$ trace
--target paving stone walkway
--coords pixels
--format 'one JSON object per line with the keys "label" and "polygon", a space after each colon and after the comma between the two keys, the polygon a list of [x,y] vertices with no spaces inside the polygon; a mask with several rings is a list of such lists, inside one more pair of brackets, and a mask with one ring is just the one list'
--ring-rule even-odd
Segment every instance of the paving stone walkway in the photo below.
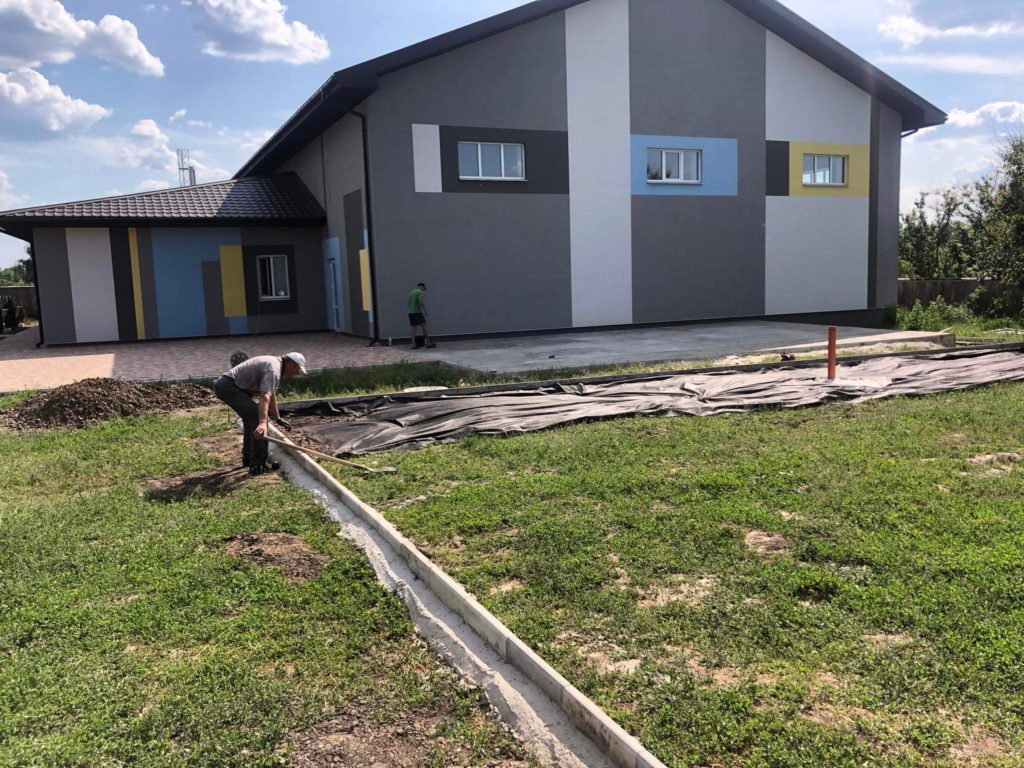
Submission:
{"label": "paving stone walkway", "polygon": [[51,388],[87,378],[104,377],[144,381],[171,380],[216,376],[228,368],[231,354],[240,349],[252,356],[260,354],[282,354],[288,351],[300,351],[305,353],[310,369],[369,366],[421,359],[405,348],[369,347],[367,341],[328,332],[126,343],[92,344],[37,349],[38,328],[30,328],[15,335],[0,337],[0,392]]}

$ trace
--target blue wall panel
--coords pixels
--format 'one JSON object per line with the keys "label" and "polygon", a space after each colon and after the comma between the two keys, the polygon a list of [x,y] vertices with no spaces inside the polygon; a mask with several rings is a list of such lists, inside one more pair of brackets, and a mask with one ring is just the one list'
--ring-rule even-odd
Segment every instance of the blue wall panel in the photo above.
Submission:
{"label": "blue wall panel", "polygon": [[[632,194],[639,196],[738,196],[738,139],[716,138],[631,135]],[[681,184],[647,183],[647,149],[694,149],[702,151],[703,179],[701,184]]]}
{"label": "blue wall panel", "polygon": [[[323,240],[324,278],[324,283],[326,290],[327,314],[327,328],[339,331],[344,331],[346,318],[344,299],[345,295],[342,282],[343,278],[343,268],[340,239],[335,237]],[[333,258],[336,269],[336,281],[332,286],[330,262]],[[333,302],[337,300],[339,319],[335,320]]]}
{"label": "blue wall panel", "polygon": [[220,245],[241,245],[241,230],[236,228],[153,228],[152,233],[153,266],[155,279],[158,320],[161,338],[177,337],[206,336],[207,330],[204,301],[202,261],[220,261]]}

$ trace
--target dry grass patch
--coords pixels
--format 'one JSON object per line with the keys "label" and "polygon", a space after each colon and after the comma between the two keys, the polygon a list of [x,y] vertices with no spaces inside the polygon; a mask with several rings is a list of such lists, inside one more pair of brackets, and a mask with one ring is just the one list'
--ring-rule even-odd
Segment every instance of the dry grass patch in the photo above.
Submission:
{"label": "dry grass patch", "polygon": [[911,635],[900,633],[870,633],[863,636],[864,640],[874,647],[881,650],[902,647],[913,643],[915,639]]}
{"label": "dry grass patch", "polygon": [[490,589],[490,595],[503,594],[515,591],[523,588],[526,585],[521,581],[517,579],[511,579],[494,586]]}
{"label": "dry grass patch", "polygon": [[966,741],[955,744],[950,748],[949,758],[958,766],[982,766],[994,764],[997,760],[1005,755],[1003,747],[997,739],[989,733],[983,724],[976,724],[969,729]]}

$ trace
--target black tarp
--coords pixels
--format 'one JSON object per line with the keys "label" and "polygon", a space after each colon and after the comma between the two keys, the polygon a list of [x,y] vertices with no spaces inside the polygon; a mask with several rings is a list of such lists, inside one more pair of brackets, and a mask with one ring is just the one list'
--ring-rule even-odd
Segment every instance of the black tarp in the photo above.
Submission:
{"label": "black tarp", "polygon": [[998,382],[1024,381],[1024,354],[1019,351],[964,351],[933,355],[883,357],[839,366],[837,381],[828,381],[823,366],[665,375],[592,383],[556,384],[472,393],[440,392],[338,401],[306,402],[281,409],[301,418],[299,430],[340,455],[354,454],[452,441],[474,434],[505,435],[528,432],[578,422],[630,416],[710,415],[766,408],[795,408],[840,401],[857,402],[896,396],[921,395],[967,389]]}

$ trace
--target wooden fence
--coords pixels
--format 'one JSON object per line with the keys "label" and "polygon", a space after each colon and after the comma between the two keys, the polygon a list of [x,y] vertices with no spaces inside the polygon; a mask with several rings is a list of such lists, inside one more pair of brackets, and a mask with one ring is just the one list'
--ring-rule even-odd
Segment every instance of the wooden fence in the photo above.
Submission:
{"label": "wooden fence", "polygon": [[0,308],[6,305],[8,296],[13,296],[15,303],[23,306],[28,317],[39,318],[39,308],[37,300],[36,288],[33,286],[0,286]]}
{"label": "wooden fence", "polygon": [[919,280],[899,279],[898,304],[902,307],[912,307],[917,300],[921,301],[922,305],[927,306],[940,296],[948,303],[963,303],[979,287],[983,285],[992,297],[1000,297],[1008,293],[1016,293],[1019,289],[991,280],[965,279],[939,280]]}

